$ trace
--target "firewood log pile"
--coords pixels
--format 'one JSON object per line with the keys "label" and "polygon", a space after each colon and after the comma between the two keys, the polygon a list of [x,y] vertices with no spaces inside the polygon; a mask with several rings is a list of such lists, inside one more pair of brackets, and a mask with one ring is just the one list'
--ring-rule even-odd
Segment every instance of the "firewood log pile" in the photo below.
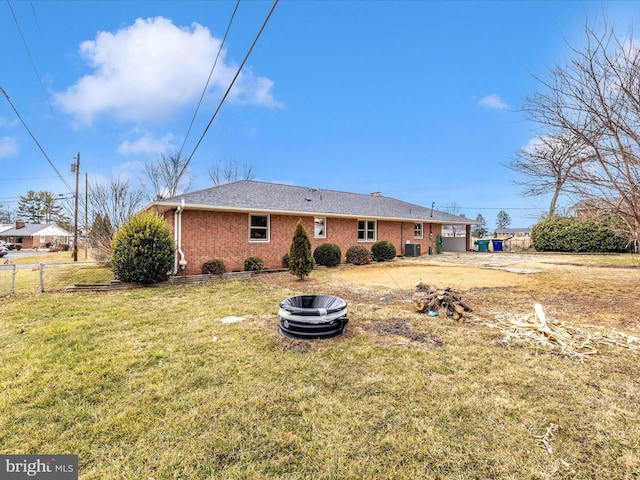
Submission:
{"label": "firewood log pile", "polygon": [[449,287],[441,289],[419,282],[416,286],[417,290],[412,297],[414,305],[416,311],[433,315],[437,314],[439,318],[443,319],[447,317],[451,317],[455,320],[459,320],[472,311],[472,308],[463,300],[461,291]]}

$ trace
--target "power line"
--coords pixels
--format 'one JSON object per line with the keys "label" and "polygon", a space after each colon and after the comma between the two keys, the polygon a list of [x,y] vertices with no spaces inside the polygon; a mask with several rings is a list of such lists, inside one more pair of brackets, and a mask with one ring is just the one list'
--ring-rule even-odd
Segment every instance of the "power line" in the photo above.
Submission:
{"label": "power line", "polygon": [[45,180],[59,178],[56,176],[52,176],[54,177],[20,177],[4,178],[0,178],[0,181],[14,181],[35,180]]}
{"label": "power line", "polygon": [[249,49],[230,84],[212,116],[208,124],[190,155],[184,165],[182,171],[184,172],[188,166],[192,158],[218,113],[236,81],[240,73],[268,22],[279,1],[280,0],[275,0],[267,16],[254,40]]}
{"label": "power line", "polygon": [[217,53],[214,62],[210,71],[209,76],[205,85],[191,121],[187,131],[183,142],[178,154],[178,159],[180,159],[183,150],[201,105],[212,77],[214,71],[221,53],[224,46],[234,18],[239,6],[241,0],[237,0],[237,2],[231,17]]}
{"label": "power line", "polygon": [[11,101],[8,95],[4,89],[0,86],[0,90],[4,95],[10,105],[23,125],[42,153],[59,178],[69,191],[69,193],[73,191],[71,187],[55,166],[40,144],[23,119]]}
{"label": "power line", "polygon": [[[52,113],[55,113],[49,99],[49,95],[48,95],[44,86],[40,75],[30,51],[29,47],[24,36],[14,11],[11,4],[10,0],[6,0],[19,33],[26,50],[31,63],[39,82],[41,88],[45,96],[48,105]],[[38,26],[39,29],[39,23]]]}

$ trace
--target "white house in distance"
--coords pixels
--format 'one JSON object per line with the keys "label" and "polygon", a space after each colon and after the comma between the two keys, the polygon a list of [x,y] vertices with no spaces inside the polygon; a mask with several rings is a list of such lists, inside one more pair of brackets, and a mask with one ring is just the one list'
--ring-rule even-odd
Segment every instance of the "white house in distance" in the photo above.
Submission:
{"label": "white house in distance", "polygon": [[0,229],[0,240],[22,245],[22,248],[36,248],[45,247],[48,243],[61,244],[69,244],[72,236],[71,234],[54,224],[27,224],[23,221],[19,220],[14,224],[4,228],[8,225],[3,225],[3,229]]}

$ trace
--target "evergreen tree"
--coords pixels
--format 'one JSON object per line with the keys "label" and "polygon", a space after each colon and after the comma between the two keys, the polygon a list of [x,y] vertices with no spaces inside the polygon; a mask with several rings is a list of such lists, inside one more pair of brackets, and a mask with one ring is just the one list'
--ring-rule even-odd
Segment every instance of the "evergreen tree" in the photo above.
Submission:
{"label": "evergreen tree", "polygon": [[4,223],[8,224],[12,222],[11,215],[11,214],[8,209],[5,209],[1,203],[0,205],[0,223]]}
{"label": "evergreen tree", "polygon": [[498,229],[501,229],[508,228],[511,223],[511,219],[507,212],[503,210],[501,210],[498,214],[496,224]]}
{"label": "evergreen tree", "polygon": [[26,196],[20,196],[17,212],[17,217],[23,219],[28,223],[41,224],[39,223],[49,224],[54,223],[67,228],[70,223],[69,219],[63,214],[63,207],[56,203],[58,199],[55,195],[50,192],[29,190]]}
{"label": "evergreen tree", "polygon": [[474,227],[472,231],[472,235],[477,238],[481,238],[487,235],[488,231],[486,227],[486,221],[482,215],[478,214],[475,221],[480,222],[480,223]]}
{"label": "evergreen tree", "polygon": [[310,241],[302,223],[302,220],[299,220],[296,226],[288,256],[289,260],[289,272],[293,275],[298,276],[301,281],[314,269],[314,260],[312,254]]}

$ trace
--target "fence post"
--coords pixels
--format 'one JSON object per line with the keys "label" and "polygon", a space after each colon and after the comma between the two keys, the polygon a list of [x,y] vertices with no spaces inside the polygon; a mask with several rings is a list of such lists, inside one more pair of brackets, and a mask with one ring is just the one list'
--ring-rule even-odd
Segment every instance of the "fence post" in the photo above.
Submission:
{"label": "fence post", "polygon": [[43,263],[41,263],[39,264],[40,268],[40,293],[44,293],[44,268],[45,264]]}

